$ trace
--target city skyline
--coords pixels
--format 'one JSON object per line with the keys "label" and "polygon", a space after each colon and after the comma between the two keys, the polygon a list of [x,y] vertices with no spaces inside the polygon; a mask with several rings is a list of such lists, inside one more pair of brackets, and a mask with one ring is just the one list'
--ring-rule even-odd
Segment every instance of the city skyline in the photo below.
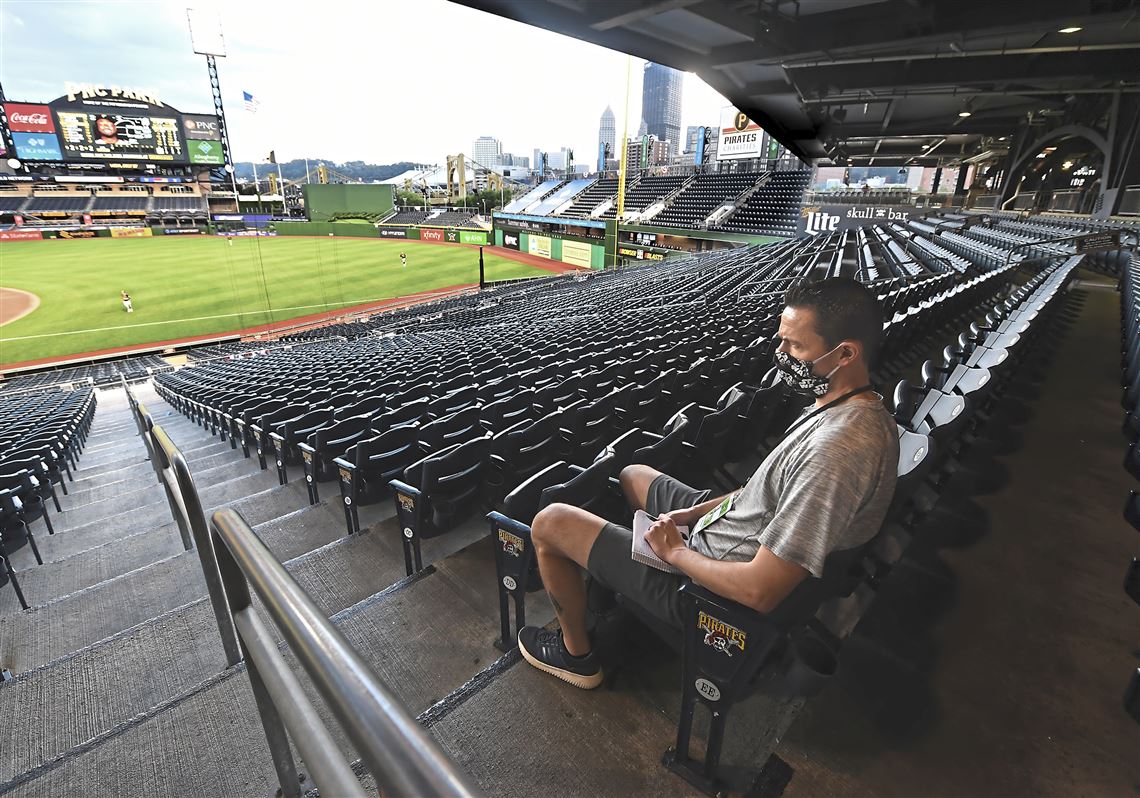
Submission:
{"label": "city skyline", "polygon": [[[312,36],[311,22],[302,15],[282,14],[274,3],[249,1],[221,7],[227,54],[218,64],[234,161],[261,161],[271,149],[283,160],[320,157],[336,161],[443,163],[446,155],[467,152],[480,134],[499,138],[503,152],[574,150],[577,163],[596,162],[599,114],[608,105],[614,110],[616,133],[620,138],[627,106],[626,74],[634,84],[643,60],[441,0],[421,0],[413,6],[362,6],[342,0],[327,0],[321,14],[331,22],[352,20],[336,37]],[[63,94],[67,80],[148,89],[171,107],[187,113],[210,113],[213,107],[204,59],[191,51],[184,2],[114,3],[5,0],[0,6],[0,81],[11,101],[47,102]],[[693,75],[685,73],[683,118],[695,124],[713,124],[727,101]],[[375,66],[379,30],[384,62],[408,65],[407,83],[393,79],[365,92],[363,82],[339,79],[346,74],[368,74]],[[479,73],[468,72],[466,59],[445,54],[462,52],[470,40],[500,43],[481,52]],[[632,134],[641,119],[641,93],[631,84],[628,100],[628,130]],[[479,89],[481,76],[508,76],[512,90],[491,95]],[[424,28],[428,26],[442,56],[422,58]],[[242,92],[248,92],[261,101],[255,114],[243,110]],[[522,69],[519,64],[548,65],[573,63],[574,70]],[[113,42],[132,42],[131,47],[107,47]],[[462,75],[466,90],[452,90]]]}

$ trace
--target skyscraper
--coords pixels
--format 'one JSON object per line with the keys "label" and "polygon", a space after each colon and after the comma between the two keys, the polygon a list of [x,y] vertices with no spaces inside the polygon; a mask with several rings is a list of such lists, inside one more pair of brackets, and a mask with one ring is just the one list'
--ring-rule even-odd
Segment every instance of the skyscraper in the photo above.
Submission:
{"label": "skyscraper", "polygon": [[700,132],[700,126],[687,126],[684,142],[683,152],[690,153],[694,153],[696,149],[696,144],[698,136]]}
{"label": "skyscraper", "polygon": [[677,152],[681,143],[681,117],[682,73],[669,67],[650,62],[644,67],[643,80],[642,114],[647,126],[648,133],[662,140],[669,140],[671,152]]}
{"label": "skyscraper", "polygon": [[609,147],[612,156],[616,151],[616,121],[615,116],[611,108],[608,105],[601,116],[599,128],[599,146],[606,143]]}
{"label": "skyscraper", "polygon": [[472,149],[472,159],[479,164],[489,168],[493,166],[501,165],[502,145],[499,140],[491,136],[481,136],[474,141]]}

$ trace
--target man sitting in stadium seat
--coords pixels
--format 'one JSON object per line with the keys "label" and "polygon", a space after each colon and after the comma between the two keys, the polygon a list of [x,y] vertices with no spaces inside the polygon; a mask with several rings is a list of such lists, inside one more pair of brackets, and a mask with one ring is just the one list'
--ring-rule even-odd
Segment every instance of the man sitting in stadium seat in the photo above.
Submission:
{"label": "man sitting in stadium seat", "polygon": [[[685,577],[760,612],[771,612],[805,577],[821,577],[828,553],[861,545],[877,533],[894,492],[898,458],[897,427],[868,381],[869,365],[881,338],[881,310],[871,291],[851,279],[834,278],[792,288],[781,316],[776,362],[781,379],[797,392],[816,398],[740,490],[715,498],[645,466],[627,466],[620,480],[630,504],[656,518],[645,537],[656,554],[685,576],[660,571],[631,559],[632,532],[574,506],[551,504],[536,516],[531,527],[541,576],[562,627],[558,632],[524,626],[517,639],[524,658],[536,667],[578,687],[593,688],[602,682],[602,670],[588,638],[583,567],[598,581],[679,630],[681,626],[681,600],[678,589]],[[694,530],[687,540],[680,535],[678,525]]]}

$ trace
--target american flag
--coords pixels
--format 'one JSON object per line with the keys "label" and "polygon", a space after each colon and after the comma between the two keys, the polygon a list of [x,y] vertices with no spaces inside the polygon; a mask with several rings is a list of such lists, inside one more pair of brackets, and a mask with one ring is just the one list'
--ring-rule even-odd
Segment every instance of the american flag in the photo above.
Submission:
{"label": "american flag", "polygon": [[250,93],[243,91],[243,100],[245,109],[251,113],[256,113],[260,102]]}

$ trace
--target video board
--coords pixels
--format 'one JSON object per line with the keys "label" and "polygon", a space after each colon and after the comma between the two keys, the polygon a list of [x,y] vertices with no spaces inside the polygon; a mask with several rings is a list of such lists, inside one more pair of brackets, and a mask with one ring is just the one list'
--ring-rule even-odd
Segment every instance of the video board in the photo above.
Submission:
{"label": "video board", "polygon": [[116,164],[223,165],[225,161],[222,149],[220,128],[216,115],[183,114],[145,93],[115,86],[107,87],[95,84],[67,84],[67,94],[47,104],[13,102],[4,104],[4,111],[17,158],[26,161],[41,161]]}

